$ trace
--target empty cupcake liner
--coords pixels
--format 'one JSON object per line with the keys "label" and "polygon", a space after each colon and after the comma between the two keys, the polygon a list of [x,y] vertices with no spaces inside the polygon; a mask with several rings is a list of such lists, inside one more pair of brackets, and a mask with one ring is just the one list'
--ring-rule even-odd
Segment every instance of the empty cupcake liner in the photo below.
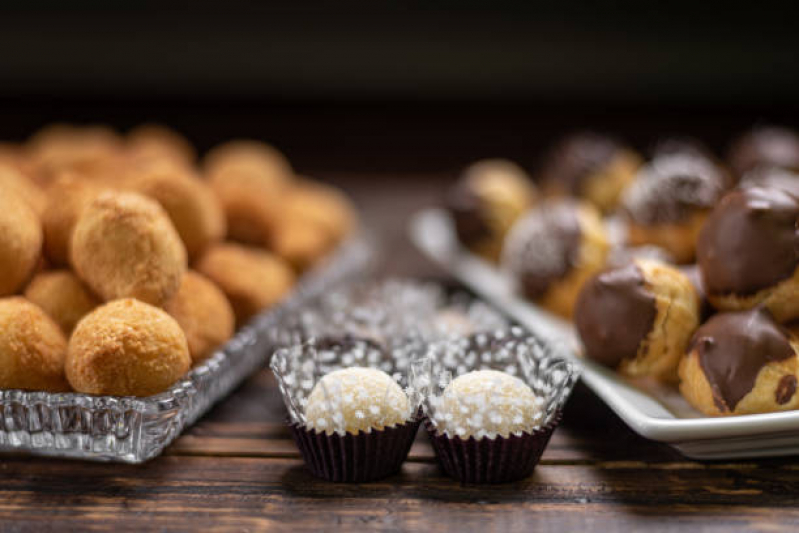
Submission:
{"label": "empty cupcake liner", "polygon": [[314,476],[333,482],[361,483],[382,479],[398,472],[406,458],[412,445],[420,423],[419,419],[381,430],[373,430],[367,433],[361,432],[357,434],[347,433],[343,435],[337,433],[329,434],[307,429],[304,425],[292,423],[290,425],[294,439],[307,466]]}
{"label": "empty cupcake liner", "polygon": [[478,439],[471,437],[467,439],[440,434],[430,421],[426,420],[425,425],[430,441],[440,465],[448,476],[463,483],[506,483],[520,480],[529,477],[538,463],[555,429],[561,420],[558,412],[548,423],[529,432],[524,432],[519,435],[511,435],[506,438],[499,436],[493,439],[486,437]]}

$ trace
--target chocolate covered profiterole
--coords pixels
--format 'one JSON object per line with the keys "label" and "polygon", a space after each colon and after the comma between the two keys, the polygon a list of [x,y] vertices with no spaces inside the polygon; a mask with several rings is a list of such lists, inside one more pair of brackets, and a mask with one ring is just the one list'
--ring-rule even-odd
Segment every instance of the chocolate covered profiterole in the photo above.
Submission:
{"label": "chocolate covered profiterole", "polygon": [[628,147],[611,137],[591,132],[581,132],[566,137],[553,147],[545,161],[542,174],[545,192],[550,195],[560,196],[568,195],[582,198],[592,203],[603,212],[609,212],[615,208],[622,192],[633,180],[637,169],[641,163],[641,157]]}
{"label": "chocolate covered profiterole", "polygon": [[731,144],[728,158],[731,168],[740,176],[759,167],[772,167],[799,170],[799,133],[786,128],[771,126],[755,128],[744,134]]}
{"label": "chocolate covered profiterole", "polygon": [[516,220],[530,207],[536,196],[535,187],[526,172],[513,162],[501,159],[490,159],[476,162],[465,169],[457,183],[449,190],[445,199],[445,204],[453,219],[457,235],[460,242],[475,253],[491,261],[495,262],[499,260],[504,238]]}
{"label": "chocolate covered profiterole", "polygon": [[653,260],[637,259],[625,266],[605,271],[593,277],[581,291],[575,310],[574,321],[585,349],[587,357],[629,376],[650,376],[667,380],[675,380],[677,366],[693,333],[699,324],[699,298],[689,279],[675,267]]}
{"label": "chocolate covered profiterole", "polygon": [[697,249],[698,262],[709,300],[716,309],[730,311],[748,309],[760,304],[765,305],[779,322],[784,322],[799,317],[799,255],[797,247],[799,243],[796,226],[799,215],[799,199],[784,190],[773,188],[747,188],[733,191],[727,194],[709,216],[700,234]]}
{"label": "chocolate covered profiterole", "polygon": [[588,203],[572,200],[550,201],[532,210],[514,225],[506,240],[502,256],[502,266],[525,297],[566,318],[571,318],[575,300],[584,282],[604,267],[610,246],[598,211]]}
{"label": "chocolate covered profiterole", "polygon": [[799,368],[796,339],[776,322],[764,307],[747,311],[717,314],[698,329],[693,338],[688,353],[680,364],[679,373],[681,379],[680,390],[688,402],[703,413],[712,416],[763,413],[799,408],[799,397],[796,393]]}
{"label": "chocolate covered profiterole", "polygon": [[629,220],[629,240],[632,245],[654,245],[664,248],[681,264],[694,260],[696,243],[699,232],[706,217],[727,187],[726,178],[710,160],[690,155],[676,154],[658,157],[640,170],[636,179],[624,193],[622,199],[622,207]]}

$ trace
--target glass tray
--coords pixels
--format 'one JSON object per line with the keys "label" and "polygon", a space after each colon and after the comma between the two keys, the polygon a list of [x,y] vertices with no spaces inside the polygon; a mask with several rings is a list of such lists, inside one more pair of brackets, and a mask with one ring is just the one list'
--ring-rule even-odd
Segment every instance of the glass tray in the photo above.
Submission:
{"label": "glass tray", "polygon": [[303,276],[291,296],[279,305],[264,312],[242,327],[228,343],[165,392],[145,398],[85,395],[76,393],[29,392],[17,390],[0,390],[0,452],[11,452],[99,461],[142,463],[160,454],[185,428],[193,423],[213,405],[227,395],[248,376],[266,363],[280,337],[280,327],[285,318],[305,302],[317,296],[334,285],[348,280],[369,270],[374,251],[366,238],[357,236],[344,243],[320,266]]}

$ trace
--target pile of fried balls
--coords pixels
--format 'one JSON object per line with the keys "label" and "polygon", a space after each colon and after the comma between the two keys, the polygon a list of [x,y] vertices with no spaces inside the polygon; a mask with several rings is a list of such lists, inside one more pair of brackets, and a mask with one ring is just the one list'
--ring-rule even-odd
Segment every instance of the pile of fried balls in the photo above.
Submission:
{"label": "pile of fried balls", "polygon": [[357,223],[352,204],[338,189],[297,175],[281,152],[258,141],[230,141],[210,150],[200,162],[193,146],[177,132],[159,125],[142,125],[122,135],[104,126],[51,125],[21,144],[0,143],[0,388],[126,396],[146,396],[162,392],[231,337],[238,326],[287,297],[298,277],[333,251]]}

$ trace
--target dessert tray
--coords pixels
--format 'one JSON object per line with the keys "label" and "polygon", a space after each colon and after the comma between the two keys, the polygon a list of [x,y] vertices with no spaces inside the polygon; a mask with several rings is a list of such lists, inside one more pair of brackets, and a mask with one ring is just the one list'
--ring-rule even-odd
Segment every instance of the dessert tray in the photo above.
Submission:
{"label": "dessert tray", "polygon": [[372,259],[372,247],[364,236],[355,236],[346,241],[326,260],[305,275],[284,302],[261,313],[240,329],[228,343],[163,393],[144,398],[109,396],[96,396],[74,393],[29,392],[18,390],[0,390],[0,452],[12,452],[100,461],[141,463],[158,455],[188,426],[192,424],[213,405],[227,395],[249,375],[266,363],[280,338],[281,323],[307,301],[321,294],[330,288],[366,271]]}
{"label": "dessert tray", "polygon": [[458,243],[450,217],[443,209],[432,208],[417,213],[412,219],[409,230],[412,242],[430,258],[479,295],[535,334],[549,339],[563,351],[562,355],[576,361],[582,369],[582,379],[622,420],[641,436],[671,445],[687,457],[704,460],[779,456],[799,454],[799,411],[714,418],[705,417],[688,405],[676,389],[646,381],[631,381],[604,367],[580,357],[579,341],[573,327],[568,323],[515,294],[508,279],[498,268],[469,252]]}

